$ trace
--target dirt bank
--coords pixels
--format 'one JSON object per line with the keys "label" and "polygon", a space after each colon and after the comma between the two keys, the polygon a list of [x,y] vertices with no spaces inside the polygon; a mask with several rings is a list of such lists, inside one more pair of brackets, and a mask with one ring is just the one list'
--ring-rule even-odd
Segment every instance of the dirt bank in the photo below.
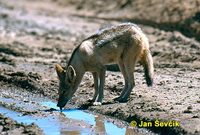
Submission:
{"label": "dirt bank", "polygon": [[42,135],[42,131],[35,125],[34,124],[30,125],[26,125],[17,123],[17,122],[10,119],[11,118],[4,117],[4,116],[0,114],[0,129],[1,135],[14,134],[18,134],[22,135],[29,134],[33,134]]}
{"label": "dirt bank", "polygon": [[194,37],[199,40],[200,30],[200,0],[189,0],[185,1],[173,0],[168,1],[152,0],[147,1],[145,0],[136,1],[132,0],[118,0],[114,1],[110,0],[105,1],[101,0],[94,1],[92,0],[73,0],[69,1],[57,0],[57,2],[62,6],[69,7],[75,9],[73,14],[83,15],[81,16],[97,17],[106,19],[111,20],[116,20],[127,21],[127,20],[146,25],[151,26],[165,30],[170,31],[177,30],[181,32],[185,35],[189,37]]}

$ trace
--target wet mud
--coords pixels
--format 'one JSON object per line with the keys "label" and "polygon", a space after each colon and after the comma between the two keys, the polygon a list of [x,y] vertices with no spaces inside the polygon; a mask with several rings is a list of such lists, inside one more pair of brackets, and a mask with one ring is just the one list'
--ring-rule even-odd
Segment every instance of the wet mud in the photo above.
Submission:
{"label": "wet mud", "polygon": [[[50,117],[65,119],[68,117],[57,111],[55,107],[49,108],[43,106],[39,103],[49,99],[55,103],[58,96],[58,80],[54,68],[55,64],[60,63],[63,67],[67,64],[73,49],[85,38],[96,32],[97,30],[113,25],[121,23],[123,19],[111,18],[112,12],[107,15],[98,9],[92,10],[83,3],[83,7],[76,7],[73,2],[62,3],[60,0],[56,1],[47,0],[43,1],[29,1],[21,0],[17,1],[0,1],[0,102],[0,106],[7,111],[15,112],[38,119],[47,117],[47,113]],[[161,27],[154,25],[148,25],[148,23],[139,23],[143,22],[142,18],[138,18],[142,21],[136,21],[142,29],[149,39],[155,67],[155,83],[153,87],[147,87],[143,76],[144,74],[142,67],[138,64],[136,68],[135,77],[136,84],[127,103],[114,103],[113,99],[120,95],[124,85],[124,81],[122,75],[119,71],[118,67],[114,66],[108,67],[106,78],[103,106],[91,106],[87,100],[92,99],[94,92],[94,85],[91,73],[86,73],[78,89],[70,102],[65,106],[65,110],[76,108],[83,110],[94,116],[101,113],[103,116],[111,116],[118,128],[121,127],[125,133],[130,134],[200,134],[200,128],[200,43],[197,37],[199,32],[193,33],[189,36],[179,29],[173,28],[169,30],[164,29],[166,22],[160,22],[156,19],[156,23],[163,23]],[[0,116],[0,131],[4,134],[10,133],[39,134],[43,133],[39,124],[34,125],[30,123],[22,124],[11,116],[6,115],[2,112]],[[175,120],[180,122],[180,127],[173,127],[159,128],[155,127],[141,128],[129,128],[132,121],[140,122],[140,120],[154,122],[155,120],[166,121]],[[86,127],[87,132],[94,133],[96,129],[89,124],[86,122],[80,130],[84,131]],[[71,130],[65,126],[61,134],[81,134]],[[192,19],[198,23],[198,15],[195,10],[186,19],[191,17],[194,13],[197,17]],[[82,123],[73,122],[71,126],[79,129]],[[98,126],[108,131],[107,126],[109,123],[104,123],[104,127]],[[133,19],[126,19],[134,23],[134,15],[128,17]],[[194,26],[192,21],[187,29]],[[105,120],[100,119],[95,123],[101,122]],[[91,13],[89,18],[86,13]],[[99,16],[94,16],[95,12]],[[72,109],[70,114],[74,114]],[[8,123],[3,121],[8,119]],[[111,130],[116,128],[111,126]],[[119,10],[116,6],[115,10]],[[195,23],[195,26],[199,24]]]}
{"label": "wet mud", "polygon": [[[14,120],[7,117],[6,118],[4,113],[2,114],[4,115],[0,114],[0,131],[2,135],[11,134],[18,134],[22,135],[29,134],[34,134],[41,135],[43,134],[40,128],[34,124],[30,123],[29,125],[25,125],[21,123],[19,123],[15,121]],[[1,112],[2,113],[3,110],[0,106]]]}

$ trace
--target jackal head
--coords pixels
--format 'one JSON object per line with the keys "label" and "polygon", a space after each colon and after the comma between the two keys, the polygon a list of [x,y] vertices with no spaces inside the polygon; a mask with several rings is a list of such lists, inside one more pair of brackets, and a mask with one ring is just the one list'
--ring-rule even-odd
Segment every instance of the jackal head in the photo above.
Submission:
{"label": "jackal head", "polygon": [[76,90],[75,87],[76,73],[73,67],[72,66],[68,66],[68,67],[65,71],[60,65],[56,64],[55,68],[59,79],[59,91],[58,89],[59,97],[57,106],[60,107],[61,110],[72,97]]}

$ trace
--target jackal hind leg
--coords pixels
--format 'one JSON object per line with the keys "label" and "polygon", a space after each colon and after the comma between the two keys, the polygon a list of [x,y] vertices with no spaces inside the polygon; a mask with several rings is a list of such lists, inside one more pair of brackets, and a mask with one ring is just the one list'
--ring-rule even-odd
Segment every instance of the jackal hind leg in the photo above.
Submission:
{"label": "jackal hind leg", "polygon": [[128,74],[127,76],[126,72],[123,60],[121,58],[118,62],[118,65],[123,76],[125,81],[125,85],[122,92],[119,97],[115,98],[114,101],[121,101],[124,95],[125,94],[128,87]]}
{"label": "jackal hind leg", "polygon": [[128,81],[124,83],[126,83],[125,86],[126,86],[121,95],[120,96],[119,100],[117,101],[122,102],[127,102],[127,100],[129,97],[134,86],[135,86],[134,75],[135,65],[137,61],[137,59],[139,55],[140,51],[136,52],[127,52],[127,54],[124,58],[123,63],[124,61],[125,74],[127,79],[124,79]]}
{"label": "jackal hind leg", "polygon": [[127,87],[123,94],[121,100],[120,98],[119,102],[127,102],[128,99],[134,86],[135,86],[134,76],[133,71],[134,73],[134,68],[130,67],[126,67],[126,71],[128,75],[128,80]]}
{"label": "jackal hind leg", "polygon": [[131,52],[130,51],[126,57],[125,56],[124,64],[127,76],[128,76],[128,82],[127,86],[128,85],[127,89],[124,94],[121,100],[121,102],[126,102],[127,100],[130,96],[131,92],[135,85],[135,81],[134,76],[135,66],[140,55],[142,50],[140,47],[141,46],[136,46],[138,47],[134,49],[138,51]]}
{"label": "jackal hind leg", "polygon": [[99,70],[98,74],[99,80],[100,80],[98,88],[98,93],[94,103],[92,104],[95,105],[101,105],[102,103],[102,102],[104,95],[104,91],[105,77],[106,69],[107,68],[103,67]]}
{"label": "jackal hind leg", "polygon": [[127,78],[128,81],[126,82],[126,86],[123,90],[118,100],[120,102],[127,102],[132,90],[135,85],[133,71],[132,67],[126,67],[126,72],[128,76],[128,80]]}

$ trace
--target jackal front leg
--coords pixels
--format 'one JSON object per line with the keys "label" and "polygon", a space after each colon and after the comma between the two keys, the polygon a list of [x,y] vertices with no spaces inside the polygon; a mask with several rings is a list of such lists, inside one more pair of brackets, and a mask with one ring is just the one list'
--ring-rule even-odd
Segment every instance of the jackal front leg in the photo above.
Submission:
{"label": "jackal front leg", "polygon": [[104,95],[104,90],[105,78],[106,68],[104,67],[105,68],[101,68],[100,72],[98,74],[100,81],[98,88],[98,93],[94,103],[92,104],[95,105],[101,105],[102,103],[102,101],[104,96],[103,93]]}
{"label": "jackal front leg", "polygon": [[93,77],[94,81],[94,88],[95,90],[93,98],[91,101],[91,102],[95,102],[96,99],[98,94],[99,81],[98,74],[97,72],[92,72]]}

